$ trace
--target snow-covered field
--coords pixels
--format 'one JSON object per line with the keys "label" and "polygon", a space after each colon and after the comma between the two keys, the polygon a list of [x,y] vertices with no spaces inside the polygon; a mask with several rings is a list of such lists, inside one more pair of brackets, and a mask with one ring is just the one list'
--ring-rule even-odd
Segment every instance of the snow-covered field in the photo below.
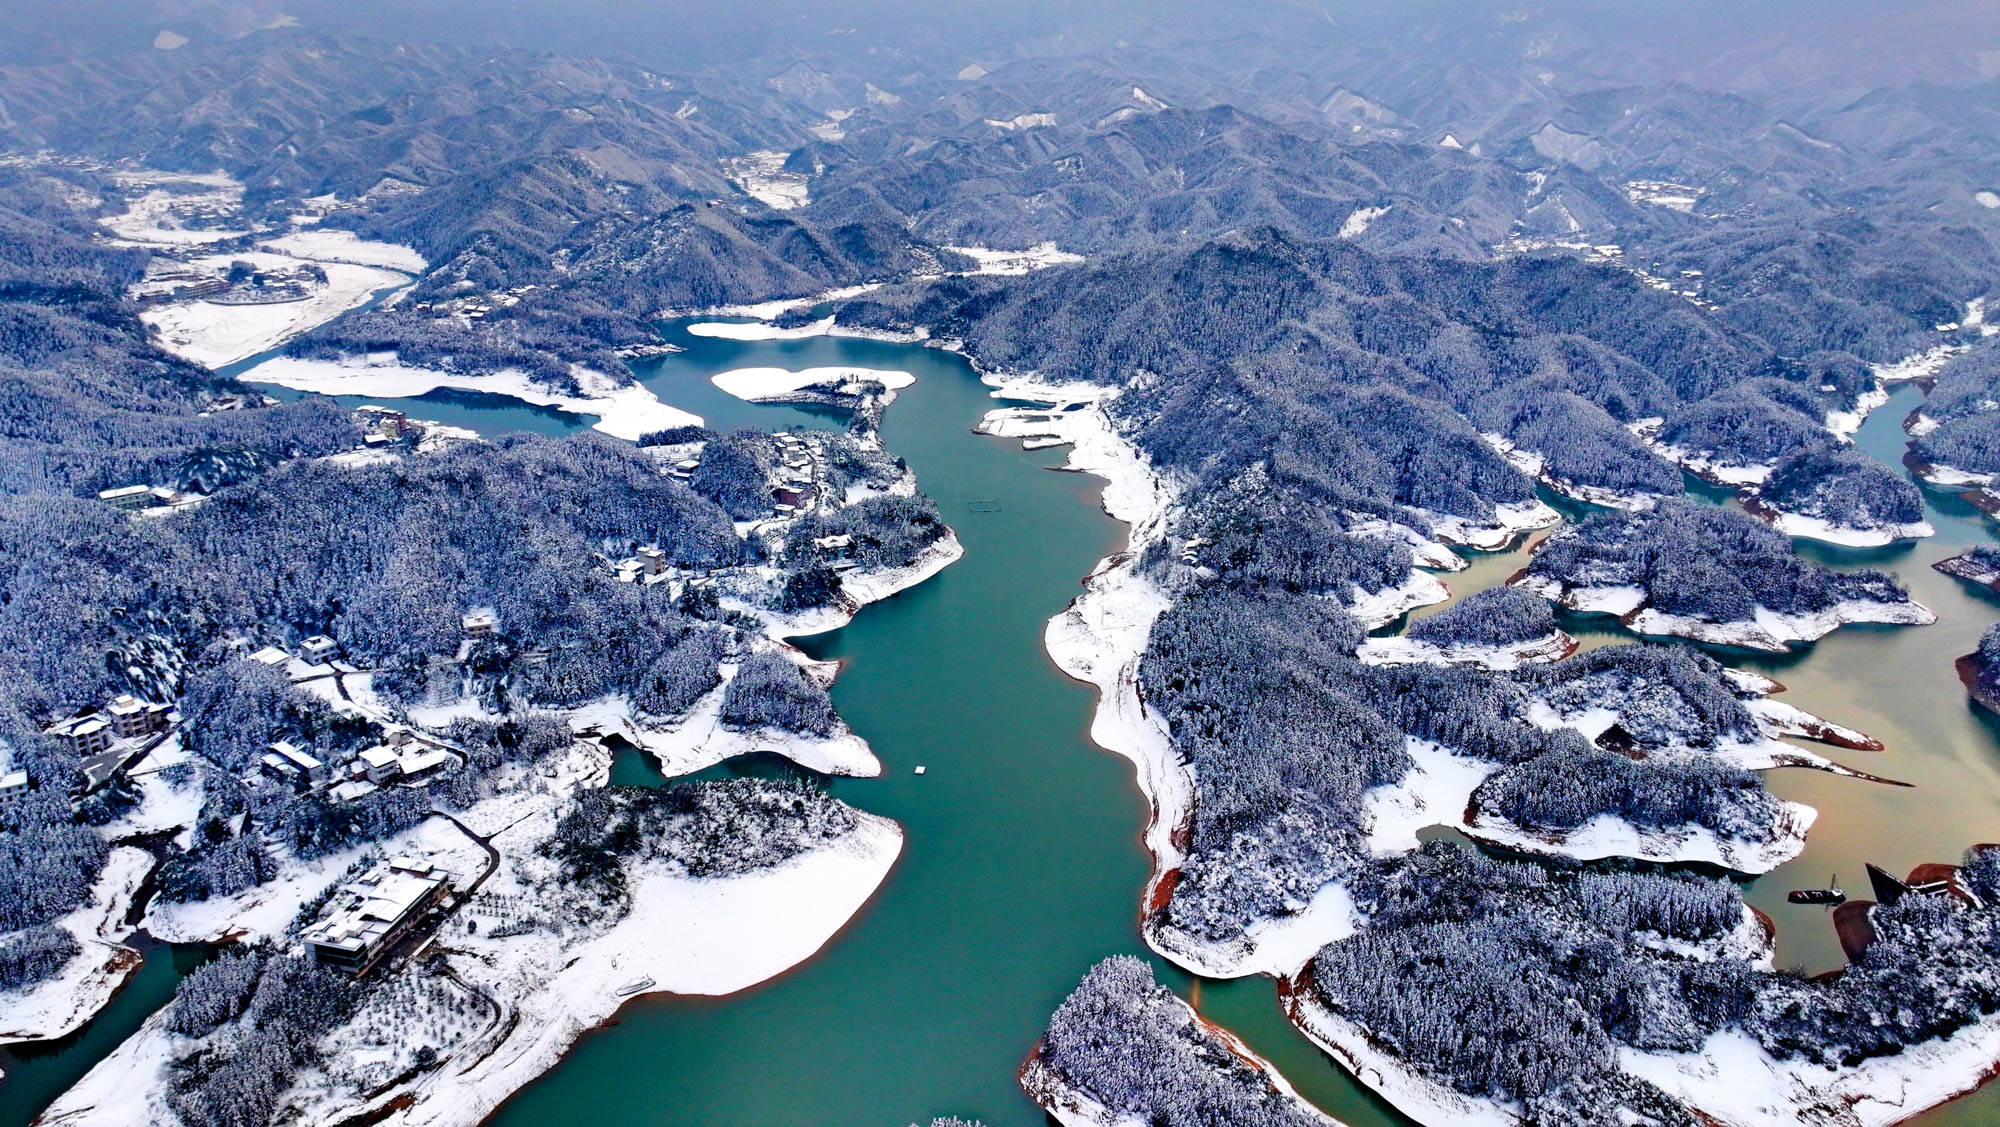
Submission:
{"label": "snow-covered field", "polygon": [[393,352],[333,361],[280,356],[263,362],[242,375],[245,381],[269,383],[321,394],[392,398],[416,396],[443,386],[510,396],[526,402],[599,417],[594,429],[632,441],[649,432],[702,423],[701,417],[666,404],[640,383],[618,384],[606,375],[581,367],[573,369],[580,385],[579,394],[561,393],[531,380],[524,372],[513,370],[473,375],[401,365]]}
{"label": "snow-covered field", "polygon": [[988,275],[1020,275],[1052,266],[1080,263],[1085,260],[1083,256],[1060,250],[1054,242],[1043,242],[1023,251],[997,250],[974,246],[947,246],[943,248],[973,258],[978,268],[968,273]]}
{"label": "snow-covered field", "polygon": [[774,209],[789,210],[804,206],[809,200],[808,178],[802,174],[785,171],[784,167],[788,154],[780,151],[764,150],[723,161],[725,171],[733,178],[745,193]]}
{"label": "snow-covered field", "polygon": [[[406,274],[380,267],[329,261],[320,263],[329,280],[302,300],[259,304],[223,304],[200,300],[156,306],[143,311],[140,318],[159,331],[162,346],[176,355],[209,368],[219,368],[274,348],[361,305],[380,291],[410,284]],[[232,260],[247,260],[264,269],[287,270],[307,265],[309,260],[262,252],[243,253],[192,260],[197,268],[219,274],[227,270]]]}
{"label": "snow-covered field", "polygon": [[1574,638],[1559,629],[1548,636],[1512,645],[1446,645],[1416,640],[1400,635],[1368,638],[1356,655],[1364,663],[1380,665],[1430,664],[1466,665],[1495,670],[1512,670],[1524,665],[1557,661],[1575,652],[1577,644]]}
{"label": "snow-covered field", "polygon": [[134,245],[195,246],[240,237],[246,231],[212,226],[200,220],[233,216],[241,207],[244,186],[222,172],[201,174],[164,172],[152,170],[129,170],[112,173],[113,183],[128,192],[139,192],[129,200],[128,211],[99,221],[122,241]]}
{"label": "snow-covered field", "polygon": [[398,244],[365,240],[346,230],[307,228],[261,242],[259,246],[283,255],[325,263],[342,263],[382,267],[414,275],[424,271],[429,263],[413,248]]}

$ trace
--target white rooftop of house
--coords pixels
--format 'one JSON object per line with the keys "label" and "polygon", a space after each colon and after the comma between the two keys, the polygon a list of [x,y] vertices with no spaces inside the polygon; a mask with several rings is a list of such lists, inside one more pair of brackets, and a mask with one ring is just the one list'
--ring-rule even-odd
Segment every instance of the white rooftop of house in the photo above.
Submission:
{"label": "white rooftop of house", "polygon": [[688,459],[675,463],[675,468],[690,472],[699,467],[700,461],[693,459]]}
{"label": "white rooftop of house", "polygon": [[665,555],[664,550],[655,546],[644,546],[637,549],[636,556],[643,559],[663,559]]}
{"label": "white rooftop of house", "polygon": [[322,765],[321,761],[287,741],[279,741],[270,745],[270,752],[287,760],[306,770],[318,770]]}
{"label": "white rooftop of house", "polygon": [[107,722],[99,716],[93,715],[70,718],[52,725],[44,730],[49,734],[60,736],[81,736],[95,733],[108,727]]}
{"label": "white rooftop of house", "polygon": [[357,758],[365,764],[371,767],[383,767],[397,762],[399,756],[393,749],[387,746],[375,746],[362,751]]}
{"label": "white rooftop of house", "polygon": [[322,650],[334,648],[337,644],[331,637],[324,635],[314,635],[303,640],[301,644],[302,648],[310,650]]}
{"label": "white rooftop of house", "polygon": [[0,775],[0,791],[8,791],[26,788],[28,777],[26,771],[18,769]]}
{"label": "white rooftop of house", "polygon": [[100,491],[96,496],[101,500],[113,500],[140,496],[150,493],[152,487],[141,484]]}
{"label": "white rooftop of house", "polygon": [[464,626],[494,625],[497,620],[497,613],[492,608],[475,608],[464,615],[462,621]]}
{"label": "white rooftop of house", "polygon": [[851,546],[853,542],[852,534],[835,534],[813,539],[814,546],[821,549],[837,549]]}
{"label": "white rooftop of house", "polygon": [[341,782],[331,787],[328,793],[336,801],[349,802],[376,791],[375,785],[364,780],[355,779]]}
{"label": "white rooftop of house", "polygon": [[129,695],[122,695],[112,700],[104,710],[116,716],[131,715],[145,710],[150,706]]}
{"label": "white rooftop of house", "polygon": [[400,764],[402,772],[407,775],[416,775],[436,768],[453,760],[453,756],[448,752],[439,748],[428,749],[401,757]]}
{"label": "white rooftop of house", "polygon": [[285,651],[274,646],[266,646],[248,655],[247,660],[270,666],[284,665],[291,660],[291,655]]}

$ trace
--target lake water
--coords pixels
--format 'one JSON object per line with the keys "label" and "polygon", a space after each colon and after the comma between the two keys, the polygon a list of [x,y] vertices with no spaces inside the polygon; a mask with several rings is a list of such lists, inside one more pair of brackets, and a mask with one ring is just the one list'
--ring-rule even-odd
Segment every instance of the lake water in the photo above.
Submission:
{"label": "lake water", "polygon": [[[804,644],[814,656],[845,661],[833,699],[886,765],[882,779],[831,781],[838,797],[904,825],[905,854],[870,905],[814,959],[767,985],[725,999],[643,998],[626,1005],[615,1026],[587,1035],[565,1062],[506,1103],[491,1122],[506,1127],[572,1123],[893,1126],[955,1113],[999,1127],[1047,1122],[1013,1080],[1050,1013],[1094,961],[1118,953],[1149,957],[1138,932],[1139,897],[1150,865],[1140,840],[1147,809],[1125,760],[1093,748],[1086,735],[1095,692],[1059,674],[1041,649],[1042,630],[1099,558],[1124,546],[1125,530],[1100,512],[1095,479],[1051,471],[1064,456],[968,433],[994,402],[960,357],[921,347],[832,338],[746,343],[688,337],[675,323],[668,338],[688,350],[637,366],[643,380],[668,402],[700,413],[717,429],[845,425],[837,414],[741,403],[713,389],[706,376],[730,367],[843,365],[909,370],[919,379],[886,414],[885,444],[908,461],[967,547],[966,557],[923,586],[863,611],[849,627]],[[1822,885],[1832,872],[1856,889],[1864,859],[1898,871],[1923,860],[1952,860],[1971,842],[2000,839],[2000,759],[1994,725],[1969,707],[1950,665],[2000,613],[2000,604],[1927,566],[1991,535],[1980,516],[1944,495],[1930,496],[1938,538],[1882,552],[1804,551],[1835,566],[1881,566],[1897,572],[1943,621],[1923,628],[1848,628],[1784,660],[1724,652],[1725,661],[1771,673],[1791,687],[1784,699],[1882,738],[1886,753],[1832,752],[1855,767],[1919,784],[1902,790],[1800,770],[1772,773],[1773,789],[1821,809],[1804,857],[1745,888],[1779,922],[1780,963],[1819,971],[1839,962],[1826,914],[1782,903],[1788,888]],[[1406,1123],[1284,1022],[1270,980],[1200,981],[1151,958],[1164,980],[1278,1066],[1308,1098],[1355,1127]],[[165,990],[131,991],[73,1047],[75,1066],[0,1083],[0,1124],[19,1124],[172,991],[171,965],[163,965]],[[1861,447],[1899,465],[1902,418],[1918,398],[1907,386],[1863,428]],[[1457,596],[1502,581],[1525,561],[1519,551],[1482,557],[1447,581]],[[1923,1123],[1956,1127],[2000,1121],[2000,1096],[1990,1091],[1924,1116]],[[1630,639],[1610,619],[1567,616],[1565,625],[1591,646]],[[617,760],[618,782],[658,782],[651,766],[634,753]],[[713,767],[703,777],[791,770],[758,759]],[[541,429],[542,423],[519,414],[489,417],[489,428]]]}

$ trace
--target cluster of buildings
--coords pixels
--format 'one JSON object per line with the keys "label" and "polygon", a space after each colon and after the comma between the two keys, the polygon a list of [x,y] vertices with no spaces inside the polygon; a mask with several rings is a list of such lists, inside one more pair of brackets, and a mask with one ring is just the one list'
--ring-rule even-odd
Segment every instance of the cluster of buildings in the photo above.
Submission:
{"label": "cluster of buildings", "polygon": [[369,973],[405,939],[431,929],[452,890],[452,876],[423,859],[397,856],[340,889],[320,918],[302,935],[310,956],[317,964],[360,976]]}
{"label": "cluster of buildings", "polygon": [[778,480],[772,491],[775,512],[781,517],[789,517],[811,509],[817,500],[819,490],[815,468],[817,451],[812,440],[800,435],[781,432],[772,435],[779,449],[781,464],[777,470]]}
{"label": "cluster of buildings", "polygon": [[179,719],[171,706],[121,695],[99,709],[81,713],[56,722],[43,729],[45,735],[76,757],[84,777],[86,793],[103,785],[144,752],[156,745]]}
{"label": "cluster of buildings", "polygon": [[287,741],[274,741],[260,759],[258,773],[264,778],[301,792],[324,791],[335,800],[350,801],[385,785],[423,783],[458,763],[458,758],[449,748],[400,725],[384,729],[384,742],[361,750],[336,768],[320,757]]}
{"label": "cluster of buildings", "polygon": [[184,492],[161,486],[136,484],[99,491],[98,500],[122,511],[141,516],[155,516],[167,514],[191,507],[205,499],[203,495]]}
{"label": "cluster of buildings", "polygon": [[421,424],[411,421],[404,412],[376,405],[363,405],[357,409],[356,416],[364,431],[364,448],[384,448],[407,441],[420,441],[426,431]]}
{"label": "cluster of buildings", "polygon": [[155,258],[156,268],[149,269],[146,277],[131,288],[130,297],[139,304],[158,304],[176,301],[194,300],[225,292],[231,287],[226,278],[201,271],[181,263],[166,264],[166,260]]}
{"label": "cluster of buildings", "polygon": [[614,565],[618,582],[652,584],[666,581],[669,577],[669,569],[665,552],[655,545],[638,548],[634,556],[617,561]]}

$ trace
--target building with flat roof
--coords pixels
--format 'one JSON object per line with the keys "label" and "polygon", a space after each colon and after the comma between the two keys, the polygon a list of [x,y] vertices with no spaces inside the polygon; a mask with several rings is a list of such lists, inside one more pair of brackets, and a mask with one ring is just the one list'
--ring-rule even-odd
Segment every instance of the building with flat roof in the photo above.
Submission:
{"label": "building with flat roof", "polygon": [[116,737],[112,725],[99,715],[92,714],[62,721],[45,729],[45,734],[54,738],[73,754],[80,757],[102,753],[108,749]]}
{"label": "building with flat roof", "polygon": [[29,790],[27,772],[18,769],[0,774],[0,809],[5,809],[25,799]]}
{"label": "building with flat roof", "polygon": [[130,695],[122,695],[112,700],[101,714],[108,719],[118,738],[137,738],[164,730],[169,726],[169,706],[142,701]]}
{"label": "building with flat roof", "polygon": [[299,646],[300,655],[309,662],[322,663],[337,653],[340,645],[332,638],[324,635],[314,635],[303,640]]}
{"label": "building with flat roof", "polygon": [[303,789],[323,782],[327,774],[325,766],[320,760],[287,741],[279,741],[272,744],[261,758],[261,769],[265,775]]}
{"label": "building with flat roof", "polygon": [[142,484],[104,490],[96,494],[99,500],[116,508],[128,510],[133,510],[150,506],[154,503],[150,487]]}
{"label": "building with flat roof", "polygon": [[451,889],[450,875],[419,858],[397,857],[339,890],[320,919],[303,934],[310,956],[319,964],[360,976],[367,973],[404,938],[418,928],[430,912],[444,901]]}

